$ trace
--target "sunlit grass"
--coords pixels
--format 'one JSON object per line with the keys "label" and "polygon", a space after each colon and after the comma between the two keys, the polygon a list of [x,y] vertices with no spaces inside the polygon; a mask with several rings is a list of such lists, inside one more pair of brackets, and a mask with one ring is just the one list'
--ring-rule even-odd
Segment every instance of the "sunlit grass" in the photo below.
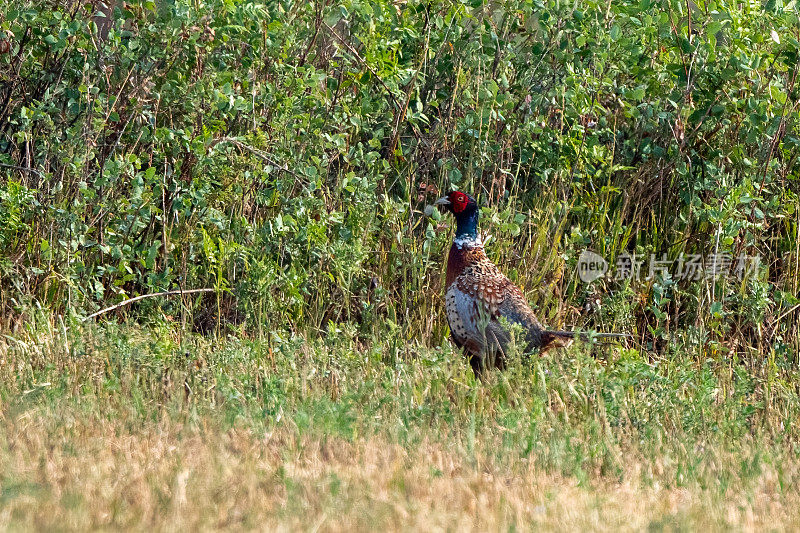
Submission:
{"label": "sunlit grass", "polygon": [[512,364],[510,369],[477,382],[460,355],[446,345],[440,348],[410,347],[408,355],[394,355],[376,338],[362,344],[334,331],[325,341],[180,338],[170,327],[143,329],[112,325],[86,326],[41,320],[25,333],[5,337],[0,347],[0,526],[84,529],[92,527],[215,527],[331,529],[415,528],[500,529],[515,527],[626,529],[689,527],[791,528],[798,520],[797,482],[800,472],[795,421],[800,411],[798,392],[765,373],[751,376],[730,367],[699,364],[691,356],[650,362],[635,350],[602,350],[607,359],[593,360],[584,346]]}

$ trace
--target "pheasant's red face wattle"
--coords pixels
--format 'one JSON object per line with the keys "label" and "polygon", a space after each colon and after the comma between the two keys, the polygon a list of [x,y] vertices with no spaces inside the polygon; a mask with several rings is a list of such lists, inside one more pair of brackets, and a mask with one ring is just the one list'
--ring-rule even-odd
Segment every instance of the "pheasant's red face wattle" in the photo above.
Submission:
{"label": "pheasant's red face wattle", "polygon": [[467,206],[469,202],[469,199],[467,195],[461,192],[456,191],[450,194],[450,201],[452,205],[453,212],[457,214],[462,212]]}

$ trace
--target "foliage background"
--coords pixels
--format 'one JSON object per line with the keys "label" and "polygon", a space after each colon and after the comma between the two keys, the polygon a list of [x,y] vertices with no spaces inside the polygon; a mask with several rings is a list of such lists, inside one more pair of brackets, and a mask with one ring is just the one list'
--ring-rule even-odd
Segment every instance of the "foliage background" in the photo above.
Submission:
{"label": "foliage background", "polygon": [[[494,237],[491,253],[520,284],[549,323],[633,331],[648,350],[663,351],[674,338],[714,351],[775,353],[795,364],[787,349],[797,347],[798,274],[798,29],[795,3],[655,2],[323,2],[147,1],[115,2],[110,10],[85,2],[23,2],[5,1],[0,22],[6,46],[0,60],[0,156],[4,165],[0,197],[0,305],[11,318],[32,302],[57,310],[87,312],[136,294],[204,285],[235,292],[236,299],[217,297],[218,323],[234,315],[256,328],[320,331],[330,323],[354,324],[365,334],[381,322],[394,325],[403,339],[439,344],[445,335],[440,309],[442,259],[448,239],[447,222],[424,216],[423,207],[452,186],[476,193],[485,207],[483,230]],[[576,255],[588,246],[613,262],[624,252],[677,259],[681,253],[760,255],[763,268],[743,282],[706,279],[685,283],[658,278],[632,286],[611,280],[585,286],[575,276]],[[141,311],[157,306],[174,317],[195,307],[188,301],[142,303]]]}

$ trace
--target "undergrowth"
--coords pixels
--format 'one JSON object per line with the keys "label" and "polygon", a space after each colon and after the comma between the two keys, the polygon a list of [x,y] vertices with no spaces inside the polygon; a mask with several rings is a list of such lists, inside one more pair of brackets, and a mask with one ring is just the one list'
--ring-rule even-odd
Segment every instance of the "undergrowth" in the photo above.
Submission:
{"label": "undergrowth", "polygon": [[[799,275],[797,220],[798,25],[795,3],[659,2],[390,2],[110,2],[107,9],[93,3],[0,1],[0,104],[0,307],[6,328],[17,328],[36,305],[85,315],[138,294],[203,287],[217,289],[215,297],[148,300],[115,312],[116,317],[169,315],[198,330],[219,332],[232,324],[253,331],[285,330],[309,336],[327,330],[331,322],[367,338],[388,327],[400,340],[435,346],[445,334],[440,303],[443,255],[449,242],[448,223],[424,208],[453,186],[475,193],[484,208],[482,231],[493,236],[488,253],[518,282],[548,325],[629,331],[644,349],[664,355],[676,337],[704,358],[729,354],[750,364],[768,356],[784,366],[796,367]],[[575,274],[580,253],[595,250],[614,268],[630,253],[644,260],[641,278],[630,282],[610,274],[587,286]],[[701,271],[687,277],[677,270],[692,257],[701,257]],[[745,256],[759,261],[735,277],[736,259]],[[665,271],[652,268],[651,256],[673,265]]]}

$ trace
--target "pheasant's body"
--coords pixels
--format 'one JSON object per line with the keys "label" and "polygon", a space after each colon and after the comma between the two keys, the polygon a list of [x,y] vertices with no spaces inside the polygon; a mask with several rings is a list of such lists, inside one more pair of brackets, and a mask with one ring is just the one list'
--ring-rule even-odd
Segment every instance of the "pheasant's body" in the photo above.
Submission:
{"label": "pheasant's body", "polygon": [[[453,341],[465,350],[475,371],[488,367],[503,368],[512,338],[511,331],[515,324],[521,328],[522,334],[517,337],[518,347],[526,352],[538,347],[543,350],[557,346],[564,346],[570,343],[575,334],[568,331],[554,331],[544,329],[528,304],[521,290],[510,281],[486,256],[483,245],[477,234],[478,206],[473,198],[461,192],[455,191],[435,203],[446,206],[455,215],[457,224],[456,235],[448,257],[446,279],[445,307]],[[607,337],[626,337],[618,334],[600,334]]]}
{"label": "pheasant's body", "polygon": [[[447,266],[445,300],[447,317],[453,341],[467,352],[474,367],[504,367],[504,358],[511,341],[508,325],[516,324],[521,326],[523,334],[518,339],[520,349],[530,349],[543,346],[544,337],[549,337],[528,305],[522,292],[489,260],[479,239],[456,239],[450,250]],[[507,320],[507,326],[502,323],[502,319]]]}

